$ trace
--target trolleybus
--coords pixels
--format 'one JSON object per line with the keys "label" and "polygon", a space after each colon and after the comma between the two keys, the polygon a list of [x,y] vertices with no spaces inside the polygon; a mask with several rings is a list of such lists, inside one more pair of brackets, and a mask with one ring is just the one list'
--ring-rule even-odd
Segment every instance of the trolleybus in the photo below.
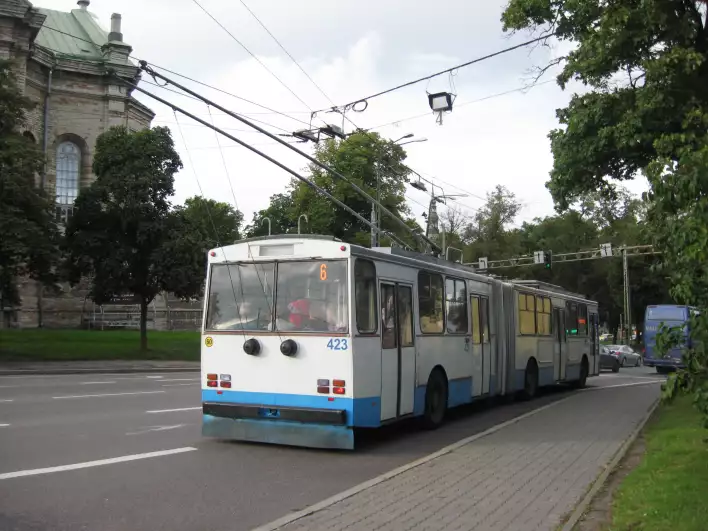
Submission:
{"label": "trolleybus", "polygon": [[442,424],[447,409],[486,397],[521,393],[531,399],[540,386],[566,382],[583,388],[589,376],[599,375],[598,304],[558,287],[534,281],[505,281],[478,273],[469,266],[394,247],[371,249],[343,243],[331,237],[283,235],[248,239],[209,252],[201,352],[203,436],[321,448],[353,449],[355,428],[373,428],[416,416],[432,429]]}

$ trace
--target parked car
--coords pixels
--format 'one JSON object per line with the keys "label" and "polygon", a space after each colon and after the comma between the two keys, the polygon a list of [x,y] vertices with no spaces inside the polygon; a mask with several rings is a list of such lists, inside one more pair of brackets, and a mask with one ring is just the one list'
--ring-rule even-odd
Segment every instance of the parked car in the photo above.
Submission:
{"label": "parked car", "polygon": [[612,334],[607,333],[599,335],[599,339],[602,343],[603,342],[611,341],[613,337]]}
{"label": "parked car", "polygon": [[637,367],[642,365],[642,356],[629,346],[625,345],[606,345],[606,348],[612,353],[616,353],[621,366],[635,366]]}
{"label": "parked car", "polygon": [[600,369],[609,369],[616,373],[619,372],[621,364],[620,365],[619,353],[615,352],[611,352],[607,347],[601,345],[600,350]]}

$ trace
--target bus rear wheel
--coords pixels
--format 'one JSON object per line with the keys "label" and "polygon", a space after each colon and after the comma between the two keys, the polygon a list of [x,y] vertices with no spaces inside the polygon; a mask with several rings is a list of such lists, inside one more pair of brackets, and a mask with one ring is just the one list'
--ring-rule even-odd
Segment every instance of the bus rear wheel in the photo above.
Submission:
{"label": "bus rear wheel", "polygon": [[579,379],[575,383],[575,387],[581,389],[586,387],[587,380],[589,372],[589,364],[587,358],[584,355],[581,364]]}
{"label": "bus rear wheel", "polygon": [[524,386],[521,395],[524,400],[530,400],[534,398],[538,391],[538,368],[534,359],[530,359],[527,364],[524,377]]}
{"label": "bus rear wheel", "polygon": [[423,424],[426,429],[436,429],[443,423],[447,406],[448,391],[447,380],[442,371],[438,369],[432,371],[427,383],[425,399],[425,408],[423,418]]}

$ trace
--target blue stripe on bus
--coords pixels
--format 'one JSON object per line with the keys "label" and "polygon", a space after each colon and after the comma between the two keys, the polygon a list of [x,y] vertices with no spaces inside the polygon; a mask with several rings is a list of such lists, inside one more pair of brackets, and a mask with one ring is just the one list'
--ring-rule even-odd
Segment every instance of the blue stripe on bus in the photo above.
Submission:
{"label": "blue stripe on bus", "polygon": [[472,400],[472,377],[467,378],[463,378],[451,380],[448,383],[448,407],[453,407],[468,403]]}
{"label": "blue stripe on bus", "polygon": [[[448,407],[453,407],[472,402],[472,377],[450,380],[448,383]],[[418,416],[423,415],[425,408],[425,397],[427,386],[417,386],[414,393],[414,408],[413,415]]]}
{"label": "blue stripe on bus", "polygon": [[574,365],[567,365],[566,370],[566,380],[578,380],[580,376],[580,371],[581,367],[579,363]]}
{"label": "blue stripe on bus", "polygon": [[308,395],[275,393],[249,392],[234,390],[221,390],[223,394],[217,394],[217,390],[205,389],[202,393],[202,402],[220,402],[261,405],[266,406],[283,406],[309,408],[346,410],[347,414],[347,425],[361,427],[378,427],[380,423],[380,397],[353,398],[343,397],[334,397],[326,395]]}
{"label": "blue stripe on bus", "polygon": [[544,367],[539,368],[538,381],[540,386],[552,385],[555,381],[554,366]]}

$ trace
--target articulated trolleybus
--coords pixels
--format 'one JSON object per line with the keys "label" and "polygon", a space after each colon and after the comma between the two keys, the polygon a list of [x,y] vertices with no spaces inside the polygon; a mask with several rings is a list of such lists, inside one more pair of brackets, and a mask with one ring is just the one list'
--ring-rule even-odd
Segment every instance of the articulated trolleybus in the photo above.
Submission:
{"label": "articulated trolleybus", "polygon": [[442,424],[447,409],[485,397],[520,393],[533,398],[539,386],[568,382],[583,388],[588,376],[599,375],[598,304],[552,285],[531,281],[504,281],[476,273],[471,267],[397,248],[365,248],[343,243],[331,237],[283,235],[249,239],[210,251],[202,338],[203,436],[311,447],[354,449],[354,428],[374,428],[409,417],[419,417],[432,429]]}

